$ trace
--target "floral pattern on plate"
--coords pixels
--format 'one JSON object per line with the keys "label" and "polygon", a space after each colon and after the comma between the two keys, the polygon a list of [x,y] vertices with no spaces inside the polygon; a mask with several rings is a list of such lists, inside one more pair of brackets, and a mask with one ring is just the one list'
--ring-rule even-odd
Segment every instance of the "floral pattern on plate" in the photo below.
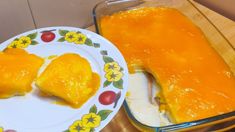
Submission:
{"label": "floral pattern on plate", "polygon": [[34,33],[29,34],[26,36],[22,36],[18,38],[15,38],[14,41],[11,42],[8,46],[8,48],[26,48],[30,45],[34,45],[38,44],[38,42],[34,40],[37,36],[38,33],[36,32]]}
{"label": "floral pattern on plate", "polygon": [[74,121],[74,123],[70,126],[68,130],[64,131],[67,132],[94,132],[96,127],[98,127],[100,125],[101,121],[104,121],[112,111],[107,109],[108,110],[103,110],[97,111],[97,109],[96,105],[93,105],[90,109],[88,114],[83,115],[81,120],[78,120]]}
{"label": "floral pattern on plate", "polygon": [[103,83],[103,87],[106,87],[110,85],[111,83],[115,88],[122,89],[123,89],[123,78],[122,80],[123,74],[123,68],[112,58],[108,56],[108,52],[104,50],[102,50],[101,53],[103,56],[103,60],[105,63],[104,68],[105,74],[106,72],[105,77],[107,80]]}
{"label": "floral pattern on plate", "polygon": [[[67,132],[87,132],[100,131],[114,116],[118,111],[121,105],[124,100],[127,89],[128,83],[128,70],[124,59],[118,50],[112,45],[107,43],[111,43],[100,36],[89,31],[82,29],[70,27],[49,27],[47,28],[37,29],[16,36],[4,42],[0,45],[0,49],[3,50],[6,48],[22,48],[32,53],[36,50],[40,49],[39,51],[35,51],[36,55],[43,55],[45,59],[44,52],[50,56],[58,56],[57,54],[52,52],[55,48],[54,46],[60,46],[58,47],[69,45],[69,50],[71,46],[75,46],[71,50],[74,48],[78,48],[78,54],[84,50],[89,52],[89,54],[83,54],[86,55],[93,55],[93,57],[98,58],[95,63],[98,63],[100,67],[102,82],[100,89],[96,94],[93,101],[87,105],[83,110],[70,120],[64,124],[46,131],[53,131],[64,130]],[[10,126],[0,126],[0,132],[10,131],[13,132],[18,131],[20,132],[25,130],[18,127],[8,125]],[[49,49],[45,50],[44,51],[43,47],[49,46]],[[58,50],[63,51],[65,47],[63,47]],[[68,109],[67,114],[71,113]],[[12,120],[16,120],[13,117]],[[11,129],[5,129],[7,128],[13,128]],[[9,103],[8,104],[3,106],[7,106]],[[0,112],[1,115],[1,109]]]}
{"label": "floral pattern on plate", "polygon": [[59,33],[62,37],[58,39],[58,42],[62,42],[66,41],[70,43],[81,44],[81,45],[84,44],[88,46],[92,46],[98,48],[101,46],[97,43],[93,43],[91,39],[89,38],[84,34],[79,31],[74,32],[76,31],[60,30],[59,29]]}

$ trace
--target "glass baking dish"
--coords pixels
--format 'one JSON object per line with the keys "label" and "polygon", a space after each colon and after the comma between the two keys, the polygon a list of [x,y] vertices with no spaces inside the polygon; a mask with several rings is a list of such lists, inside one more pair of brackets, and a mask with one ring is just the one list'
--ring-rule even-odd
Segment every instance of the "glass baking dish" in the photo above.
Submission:
{"label": "glass baking dish", "polygon": [[[170,7],[175,8],[188,17],[193,23],[199,27],[210,42],[212,47],[216,50],[230,67],[232,72],[235,73],[235,51],[233,47],[213,24],[188,0],[144,0],[146,1],[140,0],[107,0],[97,4],[94,8],[93,11],[94,20],[97,33],[102,34],[102,30],[100,27],[100,21],[101,17],[106,15],[110,15],[116,12],[121,11],[133,9],[141,7],[155,7],[159,6]],[[132,124],[142,131],[212,131],[219,130],[223,131],[231,129],[235,127],[235,111],[221,115],[216,116],[204,119],[191,122],[187,122],[179,124],[158,127],[150,126],[146,125],[136,119],[128,105],[127,101],[124,102],[124,107],[130,120],[131,120]]]}

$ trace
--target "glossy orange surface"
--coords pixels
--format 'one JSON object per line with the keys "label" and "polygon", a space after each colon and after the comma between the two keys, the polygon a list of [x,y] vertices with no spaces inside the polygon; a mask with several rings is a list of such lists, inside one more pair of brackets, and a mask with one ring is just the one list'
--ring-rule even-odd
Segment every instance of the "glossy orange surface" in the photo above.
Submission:
{"label": "glossy orange surface", "polygon": [[192,23],[188,18],[175,9],[169,8],[160,7],[156,8],[143,8],[116,13],[110,16],[104,16],[101,20],[101,34],[114,43],[122,53],[128,63],[129,70],[133,72],[139,67],[153,74],[157,81],[161,86],[162,90],[162,94],[167,104],[168,108],[175,123],[197,120],[233,111],[235,110],[235,78],[229,68],[223,60],[211,46],[199,28]]}
{"label": "glossy orange surface", "polygon": [[29,54],[25,51],[23,49],[11,48],[12,49],[7,49],[3,52],[0,52],[0,98],[6,98],[17,95],[24,95],[29,92],[30,92],[32,88],[31,85],[36,76],[39,69],[42,64],[43,64],[44,60],[41,58],[35,55],[31,54]]}
{"label": "glossy orange surface", "polygon": [[68,103],[73,107],[77,108],[79,107],[87,101],[91,96],[95,94],[99,87],[100,83],[100,78],[98,74],[93,72],[89,63],[86,59],[79,56],[80,55],[70,53],[66,53],[66,54],[60,56],[51,61],[51,62],[37,79],[36,81],[36,85],[38,86],[41,91],[51,96],[55,96],[60,98],[67,102]]}

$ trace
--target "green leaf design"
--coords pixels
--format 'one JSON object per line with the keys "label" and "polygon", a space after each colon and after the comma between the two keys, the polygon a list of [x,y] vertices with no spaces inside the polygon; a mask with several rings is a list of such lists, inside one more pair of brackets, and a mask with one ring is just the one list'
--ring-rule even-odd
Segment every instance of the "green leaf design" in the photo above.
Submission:
{"label": "green leaf design", "polygon": [[119,91],[116,95],[115,103],[113,108],[117,108],[116,107],[121,96],[121,91]]}
{"label": "green leaf design", "polygon": [[90,132],[95,132],[95,130],[96,129],[92,128],[91,127]]}
{"label": "green leaf design", "polygon": [[119,81],[113,82],[113,86],[119,89],[123,89],[123,80],[121,78]]}
{"label": "green leaf design", "polygon": [[103,56],[103,59],[105,63],[113,62],[114,61],[111,57],[105,56]]}
{"label": "green leaf design", "polygon": [[101,47],[100,46],[100,44],[98,43],[94,43],[94,47],[97,48]]}
{"label": "green leaf design", "polygon": [[108,55],[108,52],[106,50],[102,50],[100,51],[101,55]]}
{"label": "green leaf design", "polygon": [[31,43],[31,45],[35,45],[39,43],[38,42],[34,40],[32,40]]}
{"label": "green leaf design", "polygon": [[90,108],[89,113],[95,113],[96,114],[97,113],[97,109],[96,105],[94,105]]}
{"label": "green leaf design", "polygon": [[98,112],[98,114],[101,118],[101,121],[105,120],[112,111],[110,110],[102,110]]}
{"label": "green leaf design", "polygon": [[18,41],[19,39],[20,38],[15,38],[14,41]]}
{"label": "green leaf design", "polygon": [[59,30],[59,34],[62,36],[63,36],[67,35],[65,34],[69,32],[68,30]]}
{"label": "green leaf design", "polygon": [[37,32],[33,33],[26,36],[29,37],[31,40],[36,38],[37,36]]}
{"label": "green leaf design", "polygon": [[91,39],[87,38],[85,42],[86,45],[90,46],[94,46]]}
{"label": "green leaf design", "polygon": [[120,70],[121,71],[125,70],[121,67]]}
{"label": "green leaf design", "polygon": [[75,33],[79,33],[78,34],[82,32],[78,31]]}
{"label": "green leaf design", "polygon": [[68,130],[64,130],[66,131],[62,131],[65,132],[71,132]]}
{"label": "green leaf design", "polygon": [[103,87],[105,87],[109,86],[112,82],[111,82],[107,80],[106,80],[103,85]]}
{"label": "green leaf design", "polygon": [[64,42],[65,41],[65,37],[61,37],[58,41],[59,42]]}

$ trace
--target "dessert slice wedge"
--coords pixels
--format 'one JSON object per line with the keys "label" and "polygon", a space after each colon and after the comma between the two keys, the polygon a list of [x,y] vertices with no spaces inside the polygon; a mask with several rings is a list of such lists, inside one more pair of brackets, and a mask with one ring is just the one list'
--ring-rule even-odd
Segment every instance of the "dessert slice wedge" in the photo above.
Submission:
{"label": "dessert slice wedge", "polygon": [[31,85],[33,81],[36,77],[39,69],[42,64],[43,64],[44,60],[41,58],[35,55],[27,53],[25,50],[17,48],[9,48],[11,49],[7,49],[0,53],[0,98],[8,98],[17,95],[24,95],[29,92],[30,92],[32,88]]}
{"label": "dessert slice wedge", "polygon": [[99,87],[100,83],[100,78],[98,74],[93,72],[89,63],[86,59],[76,54],[71,53],[67,53],[58,57],[51,61],[51,62],[37,79],[36,84],[41,91],[46,94],[50,96],[55,96],[61,99],[62,99],[73,107],[76,108],[80,107],[83,104],[93,95],[95,94]]}

